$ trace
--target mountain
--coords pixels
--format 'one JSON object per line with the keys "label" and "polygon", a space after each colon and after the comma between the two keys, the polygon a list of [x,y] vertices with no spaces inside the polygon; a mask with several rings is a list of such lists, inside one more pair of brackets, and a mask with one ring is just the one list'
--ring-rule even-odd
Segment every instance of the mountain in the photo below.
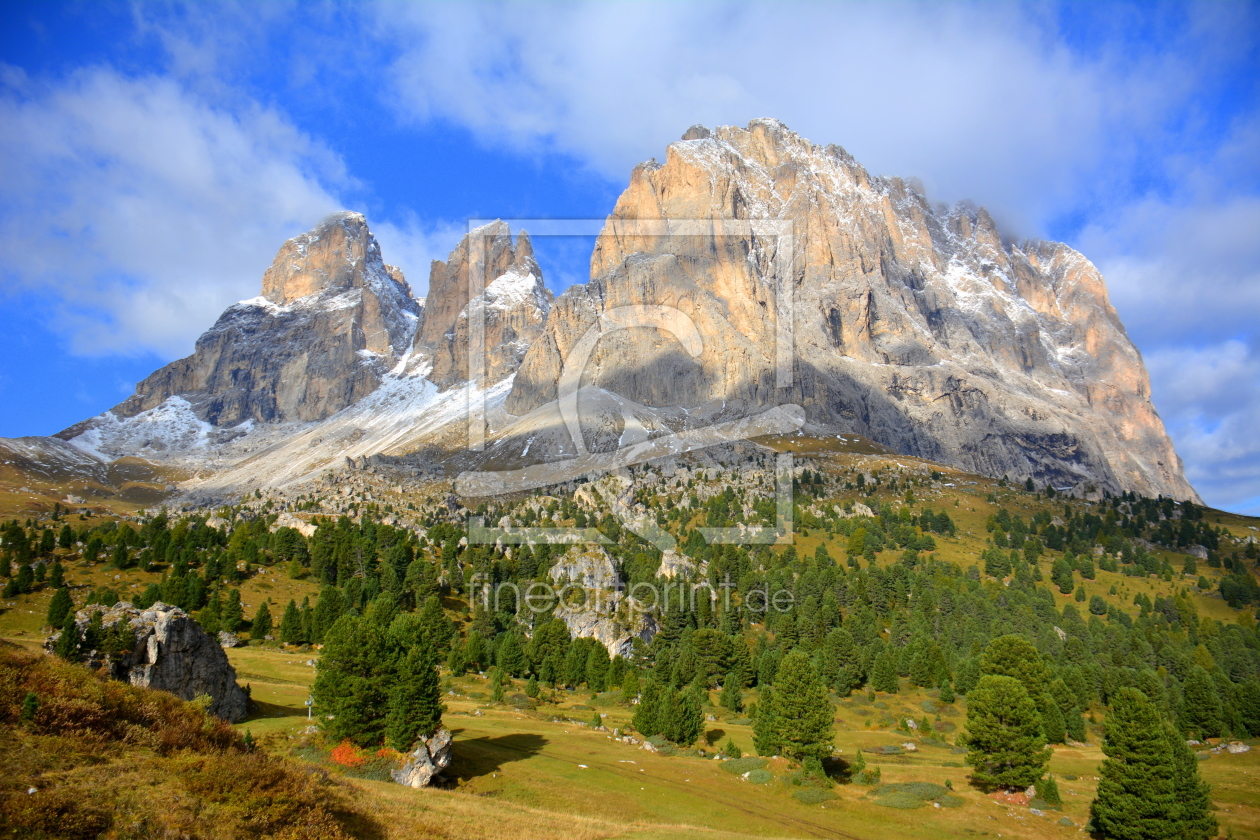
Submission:
{"label": "mountain", "polygon": [[231,427],[247,420],[262,423],[323,420],[377,389],[383,376],[409,349],[422,312],[399,270],[382,262],[380,249],[362,214],[340,213],[330,217],[312,231],[287,241],[263,276],[261,296],[230,306],[211,329],[198,339],[194,355],[167,365],[138,384],[136,394],[111,410],[116,417],[131,418],[158,407],[172,397],[182,398],[196,417],[216,427]]}
{"label": "mountain", "polygon": [[469,232],[445,261],[433,261],[427,300],[416,300],[399,269],[384,263],[379,246],[361,213],[338,213],[284,244],[263,276],[261,296],[232,305],[197,342],[194,354],[160,369],[138,385],[135,394],[111,410],[60,432],[57,437],[100,460],[136,455],[196,472],[183,488],[205,496],[228,495],[248,486],[290,484],[353,460],[381,454],[405,454],[462,426],[455,421],[466,413],[469,313],[475,311],[486,346],[483,371],[500,401],[529,344],[539,336],[552,302],[525,231],[513,240],[507,225],[499,221]]}
{"label": "mountain", "polygon": [[[1083,255],[1060,243],[1012,240],[1002,235],[988,213],[971,205],[932,206],[917,187],[899,178],[874,178],[841,148],[815,146],[774,120],[756,120],[746,128],[693,129],[668,148],[665,164],[651,161],[636,168],[594,247],[589,284],[571,289],[558,299],[542,339],[526,355],[505,407],[519,415],[554,401],[565,356],[589,329],[604,332],[585,370],[585,382],[643,404],[687,406],[691,422],[715,423],[780,404],[800,404],[814,434],[859,433],[897,451],[993,476],[1030,477],[1041,483],[1197,499],[1149,397],[1148,373],[1108,298],[1102,275]],[[703,349],[693,357],[661,330],[610,330],[599,322],[619,307],[663,304],[679,309],[703,339]],[[790,382],[779,382],[777,342],[785,331],[791,346]],[[665,220],[666,236],[645,227],[640,220]],[[787,318],[776,316],[790,294]]]}
{"label": "mountain", "polygon": [[[136,455],[195,471],[184,490],[225,496],[256,485],[297,485],[319,472],[380,454],[449,473],[468,467],[521,467],[650,441],[660,451],[681,451],[680,434],[700,434],[781,406],[812,436],[860,435],[895,451],[984,474],[1059,486],[1197,499],[1149,397],[1146,370],[1108,298],[1103,277],[1083,255],[1060,243],[1011,239],[982,208],[932,205],[912,182],[872,176],[838,146],[816,146],[773,120],[755,120],[746,128],[692,129],[667,149],[666,161],[638,165],[595,244],[589,280],[552,301],[528,236],[499,221],[470,232],[445,260],[432,263],[427,298],[416,301],[400,272],[386,264],[363,215],[341,212],[284,245],[263,278],[261,296],[230,307],[187,357],[155,372],[117,407],[58,435],[103,458]],[[469,411],[485,419],[486,451],[467,454]],[[569,377],[580,418],[559,403],[561,374]]]}

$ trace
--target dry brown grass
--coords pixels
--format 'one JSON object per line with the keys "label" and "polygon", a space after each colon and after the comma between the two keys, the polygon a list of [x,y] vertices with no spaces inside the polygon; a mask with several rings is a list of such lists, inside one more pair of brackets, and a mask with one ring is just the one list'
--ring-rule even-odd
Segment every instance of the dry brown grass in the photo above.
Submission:
{"label": "dry brown grass", "polygon": [[[217,838],[257,837],[306,838],[384,837],[376,822],[353,806],[346,786],[291,762],[250,750],[231,726],[164,692],[143,689],[102,678],[78,666],[0,643],[0,776],[0,836],[19,838],[83,838],[105,836]],[[33,716],[22,719],[23,700],[34,693],[39,705]]]}

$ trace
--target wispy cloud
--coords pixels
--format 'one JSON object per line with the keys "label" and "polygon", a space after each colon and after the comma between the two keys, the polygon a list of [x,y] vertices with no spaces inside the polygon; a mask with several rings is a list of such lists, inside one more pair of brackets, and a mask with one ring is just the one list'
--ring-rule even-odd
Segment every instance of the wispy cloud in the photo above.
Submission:
{"label": "wispy cloud", "polygon": [[1225,20],[1189,26],[1178,41],[1145,51],[1120,43],[1087,52],[1070,49],[1042,7],[1007,4],[846,3],[842,4],[409,4],[381,3],[378,34],[399,52],[391,67],[395,104],[415,120],[450,119],[488,139],[522,151],[554,150],[575,156],[608,177],[622,178],[636,162],[659,152],[691,123],[742,124],[755,117],[775,116],[817,142],[841,144],[877,173],[920,176],[940,199],[976,198],[1024,233],[1037,233],[1050,217],[1098,198],[1126,176],[1171,116],[1196,94],[1201,73],[1194,44],[1239,23]]}
{"label": "wispy cloud", "polygon": [[281,243],[339,206],[332,190],[349,181],[340,160],[319,142],[295,129],[281,112],[253,105],[232,111],[214,107],[167,77],[129,78],[107,68],[86,69],[62,81],[31,81],[16,69],[5,68],[0,86],[0,249],[6,256],[3,273],[7,287],[44,290],[62,301],[59,329],[69,337],[77,353],[98,354],[151,350],[167,357],[190,351],[191,341],[229,302],[256,294],[260,277]]}

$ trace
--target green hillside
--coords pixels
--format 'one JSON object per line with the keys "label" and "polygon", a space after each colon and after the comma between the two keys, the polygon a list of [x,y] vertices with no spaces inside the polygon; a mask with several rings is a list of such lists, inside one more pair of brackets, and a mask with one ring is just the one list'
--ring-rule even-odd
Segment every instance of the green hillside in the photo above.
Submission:
{"label": "green hillside", "polygon": [[[9,564],[0,635],[30,647],[42,640],[57,573],[77,607],[91,600],[167,601],[188,609],[209,630],[229,629],[248,639],[259,606],[267,600],[273,628],[228,654],[258,707],[247,728],[267,752],[347,777],[359,806],[393,814],[386,835],[409,836],[393,824],[456,836],[787,836],[914,837],[965,836],[1068,837],[1087,823],[1100,769],[1102,727],[1120,690],[1137,687],[1196,748],[1222,833],[1260,837],[1256,750],[1234,754],[1215,745],[1260,738],[1260,637],[1256,630],[1256,520],[1163,499],[1066,497],[1051,488],[1015,487],[853,443],[797,437],[761,442],[796,456],[791,545],[708,545],[698,528],[774,523],[770,458],[736,467],[710,462],[667,477],[652,467],[633,471],[632,501],[701,568],[687,584],[707,583],[721,597],[660,605],[656,637],[616,657],[511,595],[550,578],[565,545],[467,544],[466,515],[515,528],[598,528],[623,586],[662,586],[660,549],[629,531],[605,494],[571,485],[507,499],[471,500],[455,515],[442,503],[444,488],[358,480],[342,492],[287,498],[260,492],[216,513],[149,513],[126,521],[43,515],[6,526],[2,551]],[[409,791],[332,760],[332,744],[307,733],[307,706],[323,643],[336,623],[372,622],[387,652],[418,645],[437,652],[456,753],[449,790]],[[1064,800],[1058,809],[974,785],[964,759],[969,695],[985,671],[984,654],[992,640],[1010,633],[1030,641],[1045,681],[1037,711],[1052,740],[1049,766]],[[791,651],[801,652],[823,684],[835,740],[819,774],[762,743],[769,754],[737,765],[713,759],[728,746],[755,758],[759,709],[784,681],[778,669]],[[642,706],[650,688],[678,709],[644,750]],[[273,523],[281,513],[318,525],[311,537]],[[762,609],[763,593],[782,593],[787,609]],[[486,584],[502,596],[487,609],[480,597]]]}

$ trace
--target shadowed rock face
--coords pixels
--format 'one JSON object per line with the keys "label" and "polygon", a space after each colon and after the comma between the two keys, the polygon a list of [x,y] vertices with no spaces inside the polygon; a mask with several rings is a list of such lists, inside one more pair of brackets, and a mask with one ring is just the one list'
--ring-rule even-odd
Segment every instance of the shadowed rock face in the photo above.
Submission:
{"label": "shadowed rock face", "polygon": [[[264,275],[262,296],[230,306],[211,329],[198,339],[194,354],[160,369],[138,384],[136,394],[112,410],[119,417],[132,417],[178,395],[187,401],[198,418],[217,426],[230,426],[248,420],[267,423],[322,420],[377,389],[382,377],[409,349],[423,313],[398,269],[383,263],[378,245],[361,214],[339,212],[311,231],[286,242]],[[83,430],[76,426],[60,436],[72,437]]]}
{"label": "shadowed rock face", "polygon": [[[212,699],[206,711],[230,722],[242,721],[248,710],[248,698],[236,682],[236,674],[218,642],[205,633],[183,610],[158,602],[143,611],[126,602],[120,602],[112,607],[94,606],[78,611],[75,617],[75,631],[84,639],[94,613],[102,612],[102,627],[106,630],[122,625],[134,638],[132,649],[121,654],[85,650],[90,666],[106,668],[114,678],[139,686],[163,690],[189,701],[206,694]],[[51,651],[59,637],[58,632],[45,643]]]}
{"label": "shadowed rock face", "polygon": [[470,379],[470,339],[474,331],[474,319],[479,318],[484,338],[484,382],[498,382],[516,370],[530,345],[540,334],[552,304],[552,295],[545,287],[527,232],[519,233],[514,247],[508,225],[500,220],[470,232],[451,253],[447,260],[432,262],[425,321],[415,338],[416,352],[432,356],[431,381],[444,389]]}
{"label": "shadowed rock face", "polygon": [[[1104,281],[1090,261],[1062,243],[1007,241],[984,209],[934,207],[906,181],[873,177],[839,147],[815,147],[774,120],[758,120],[743,128],[695,129],[669,147],[666,162],[637,166],[595,246],[589,285],[573,288],[557,299],[542,335],[525,356],[505,407],[521,415],[554,400],[564,358],[603,314],[618,307],[643,304],[672,306],[686,314],[703,337],[703,350],[693,357],[665,331],[643,328],[610,332],[601,338],[582,379],[647,405],[684,405],[710,423],[775,404],[799,403],[820,430],[862,434],[898,451],[988,474],[1062,485],[1095,484],[1101,489],[1197,499],[1152,404],[1145,367],[1107,298]],[[793,304],[789,321],[791,382],[782,387],[775,374],[778,295],[790,287]],[[721,229],[726,220],[789,221],[792,238]],[[646,236],[633,220],[700,220],[686,235]]]}

